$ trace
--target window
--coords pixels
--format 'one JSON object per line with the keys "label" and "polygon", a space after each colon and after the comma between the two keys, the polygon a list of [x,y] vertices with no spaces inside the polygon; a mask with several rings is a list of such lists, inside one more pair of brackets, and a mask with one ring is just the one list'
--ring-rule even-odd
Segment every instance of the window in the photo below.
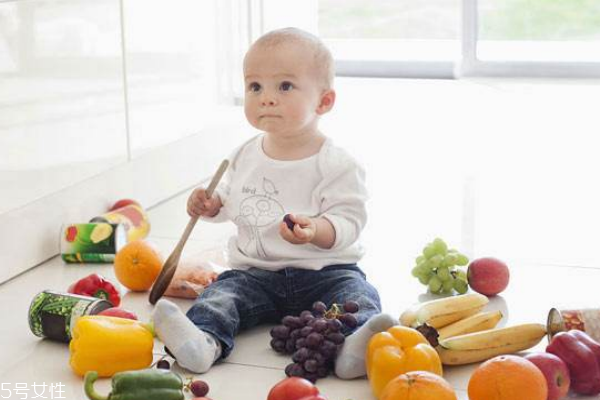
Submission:
{"label": "window", "polygon": [[341,3],[337,0],[320,0],[319,5],[319,33],[331,46],[337,59],[384,60],[454,60],[459,53],[460,0],[434,0],[423,2],[404,0],[384,0],[375,2],[368,0],[352,0]]}
{"label": "window", "polygon": [[600,1],[594,0],[479,0],[479,40],[477,52],[480,59],[485,60],[557,61],[600,61]]}

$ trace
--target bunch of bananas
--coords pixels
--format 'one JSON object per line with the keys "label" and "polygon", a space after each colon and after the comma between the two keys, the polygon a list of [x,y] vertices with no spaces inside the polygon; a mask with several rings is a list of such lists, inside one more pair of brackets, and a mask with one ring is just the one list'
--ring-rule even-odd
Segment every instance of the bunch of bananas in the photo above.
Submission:
{"label": "bunch of bananas", "polygon": [[528,349],[538,344],[546,334],[546,327],[541,324],[530,323],[501,328],[495,328],[503,316],[500,311],[482,311],[489,301],[486,296],[476,293],[462,295],[439,299],[417,304],[404,312],[400,318],[401,324],[415,328],[426,326],[434,328],[437,332],[437,344],[436,349],[444,365],[460,365],[483,361],[499,355],[514,353]]}

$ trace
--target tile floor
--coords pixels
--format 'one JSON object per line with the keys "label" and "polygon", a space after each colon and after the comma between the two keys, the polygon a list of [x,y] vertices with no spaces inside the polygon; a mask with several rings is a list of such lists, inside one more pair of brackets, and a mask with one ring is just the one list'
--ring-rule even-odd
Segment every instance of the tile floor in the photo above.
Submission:
{"label": "tile floor", "polygon": [[[389,168],[397,147],[360,146],[360,138],[346,139],[345,144],[361,151],[373,179],[373,197],[370,206],[370,222],[363,237],[369,251],[361,264],[371,281],[379,289],[385,311],[397,317],[411,303],[431,298],[410,275],[410,264],[421,246],[435,235],[440,235],[451,242],[458,240],[462,227],[460,193],[446,196],[444,202],[428,197],[436,192],[413,191],[424,186],[393,183],[408,176],[403,167]],[[66,265],[57,257],[0,286],[0,339],[3,361],[0,365],[0,397],[14,399],[35,397],[33,391],[19,394],[14,390],[19,383],[31,389],[34,383],[62,384],[62,392],[55,393],[54,397],[75,400],[84,399],[81,380],[72,373],[68,365],[69,352],[66,345],[37,338],[30,333],[26,318],[29,304],[34,295],[45,289],[65,290],[71,282],[94,271],[102,274],[115,281],[111,265]],[[511,284],[503,294],[491,300],[488,310],[501,309],[505,315],[502,325],[526,322],[544,322],[550,307],[589,307],[594,305],[590,294],[595,294],[600,277],[600,269],[532,262],[507,256],[511,270]],[[211,387],[210,397],[214,400],[264,400],[270,387],[284,377],[283,369],[288,362],[288,357],[280,356],[269,349],[268,327],[260,327],[240,335],[233,354],[202,377]],[[150,239],[167,255],[174,247],[186,224],[185,203],[187,193],[182,193],[150,210],[152,229]],[[346,382],[330,376],[318,382],[319,389],[331,400],[373,400],[368,384],[364,378]],[[222,246],[233,230],[230,224],[215,225],[199,222],[185,250],[187,255],[192,256],[204,250]],[[467,96],[488,89],[469,83],[443,82],[433,88],[432,84],[408,81],[399,84],[404,89],[412,85],[415,93],[425,93],[418,101],[425,101],[427,93],[449,99],[459,92]],[[473,366],[446,368],[445,376],[455,388],[460,400],[467,400],[466,388]],[[124,292],[123,306],[136,312],[141,319],[148,319],[152,309],[147,300],[147,294]],[[389,89],[390,83],[382,80],[373,82],[368,91]],[[190,300],[175,300],[185,310],[191,305]],[[98,391],[108,391],[108,380],[99,383]],[[161,344],[155,343],[156,358],[163,356]],[[341,103],[340,108],[347,111],[356,106]],[[435,218],[426,215],[431,209],[436,210]],[[37,398],[52,398],[47,391]],[[369,125],[363,121],[356,128],[365,128]],[[434,229],[436,221],[445,228]],[[545,340],[537,348],[544,349]],[[343,131],[338,137],[344,142]],[[445,188],[443,178],[438,183]],[[404,149],[401,155],[409,155]]]}

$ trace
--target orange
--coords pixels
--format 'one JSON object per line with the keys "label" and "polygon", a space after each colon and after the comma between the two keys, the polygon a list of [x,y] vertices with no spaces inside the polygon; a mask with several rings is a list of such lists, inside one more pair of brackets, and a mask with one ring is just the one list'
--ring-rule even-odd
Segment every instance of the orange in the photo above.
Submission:
{"label": "orange", "polygon": [[450,384],[441,377],[430,372],[422,371],[414,371],[400,375],[389,382],[385,387],[378,400],[458,400],[456,395]]}
{"label": "orange", "polygon": [[145,291],[150,289],[162,269],[163,262],[161,254],[147,243],[141,240],[137,240],[129,243],[120,250],[115,257],[114,266],[115,274],[120,283],[132,291]]}
{"label": "orange", "polygon": [[531,362],[521,357],[510,355],[503,355],[491,359],[483,363],[475,370],[470,379],[468,386],[468,394],[470,400],[546,400],[548,393],[547,384],[544,376],[540,370]]}

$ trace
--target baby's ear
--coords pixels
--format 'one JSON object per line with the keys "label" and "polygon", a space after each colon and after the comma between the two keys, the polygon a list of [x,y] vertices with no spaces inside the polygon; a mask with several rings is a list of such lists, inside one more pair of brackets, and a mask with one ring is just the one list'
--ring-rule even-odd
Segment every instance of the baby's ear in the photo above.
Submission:
{"label": "baby's ear", "polygon": [[321,115],[326,113],[330,111],[333,107],[335,103],[336,96],[336,92],[332,89],[326,89],[321,95],[320,102],[316,110],[317,114]]}

